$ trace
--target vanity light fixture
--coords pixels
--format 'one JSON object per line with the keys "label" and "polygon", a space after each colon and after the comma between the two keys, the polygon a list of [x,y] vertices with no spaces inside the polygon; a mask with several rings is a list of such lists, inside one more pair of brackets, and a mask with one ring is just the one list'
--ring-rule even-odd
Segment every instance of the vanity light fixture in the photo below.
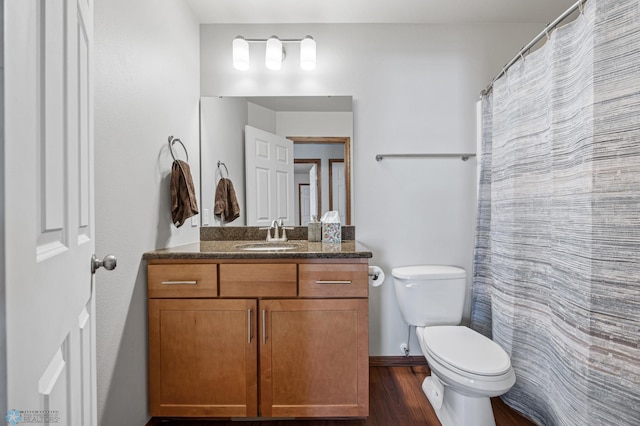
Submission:
{"label": "vanity light fixture", "polygon": [[282,43],[277,36],[273,36],[266,40],[265,66],[269,69],[274,70],[280,70],[282,62],[285,56],[285,52]]}
{"label": "vanity light fixture", "polygon": [[300,45],[300,65],[303,70],[312,70],[316,68],[316,42],[311,36],[307,35],[301,40]]}
{"label": "vanity light fixture", "polygon": [[242,70],[247,70],[249,67],[249,45],[247,41],[244,37],[238,36],[233,41],[233,64],[235,69]]}
{"label": "vanity light fixture", "polygon": [[280,39],[276,36],[272,36],[267,39],[247,39],[241,36],[237,36],[233,41],[232,45],[233,67],[239,70],[247,70],[249,67],[249,43],[266,43],[265,62],[265,66],[272,70],[280,70],[282,62],[287,55],[282,43],[300,43],[300,67],[304,70],[313,70],[316,66],[316,42],[311,36],[307,35],[302,39]]}

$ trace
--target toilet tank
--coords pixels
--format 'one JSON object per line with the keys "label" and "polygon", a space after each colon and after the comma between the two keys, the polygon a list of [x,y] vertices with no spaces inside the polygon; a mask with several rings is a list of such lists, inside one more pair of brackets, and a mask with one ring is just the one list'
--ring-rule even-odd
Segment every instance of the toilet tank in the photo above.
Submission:
{"label": "toilet tank", "polygon": [[416,266],[405,266],[392,269],[395,290],[399,307],[404,320],[410,325],[421,326],[444,325],[457,325],[461,322],[465,296],[466,282],[466,273],[464,269],[455,266],[433,265],[418,265]]}

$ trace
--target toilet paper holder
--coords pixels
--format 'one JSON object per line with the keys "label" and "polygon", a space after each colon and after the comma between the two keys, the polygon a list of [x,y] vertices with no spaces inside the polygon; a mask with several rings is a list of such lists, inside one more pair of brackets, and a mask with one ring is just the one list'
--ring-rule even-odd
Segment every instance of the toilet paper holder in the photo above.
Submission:
{"label": "toilet paper holder", "polygon": [[380,267],[371,265],[368,269],[368,275],[369,285],[373,287],[377,287],[383,284],[385,279],[385,273]]}

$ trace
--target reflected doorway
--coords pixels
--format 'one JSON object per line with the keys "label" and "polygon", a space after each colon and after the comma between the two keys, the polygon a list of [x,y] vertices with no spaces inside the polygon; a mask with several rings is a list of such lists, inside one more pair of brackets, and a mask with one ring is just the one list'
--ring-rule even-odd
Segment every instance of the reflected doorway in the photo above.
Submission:
{"label": "reflected doorway", "polygon": [[[318,220],[323,213],[329,210],[338,210],[343,225],[351,225],[351,197],[350,166],[351,161],[350,152],[350,137],[300,137],[286,136],[294,142],[294,154],[296,166],[298,162],[313,160],[321,162],[318,168],[318,211],[317,215]],[[330,167],[343,167],[340,171],[336,171],[333,185],[330,179]],[[332,201],[329,193],[337,192],[336,197]],[[321,186],[328,187],[328,191],[321,192]],[[338,193],[342,195],[341,201],[337,200]],[[340,165],[331,166],[332,163],[337,163],[341,161]],[[318,151],[326,153],[318,156]],[[341,176],[339,181],[337,175]]]}
{"label": "reflected doorway", "polygon": [[346,224],[346,219],[345,215],[347,211],[346,204],[347,200],[346,195],[345,163],[343,158],[337,159],[333,159],[329,159],[329,210],[335,210],[339,212],[341,223]]}
{"label": "reflected doorway", "polygon": [[319,221],[320,217],[322,202],[322,187],[321,170],[322,160],[319,158],[294,158],[294,183],[298,190],[298,196],[295,202],[295,208],[298,213],[297,216],[296,225],[303,226],[307,226],[312,216],[316,216]]}

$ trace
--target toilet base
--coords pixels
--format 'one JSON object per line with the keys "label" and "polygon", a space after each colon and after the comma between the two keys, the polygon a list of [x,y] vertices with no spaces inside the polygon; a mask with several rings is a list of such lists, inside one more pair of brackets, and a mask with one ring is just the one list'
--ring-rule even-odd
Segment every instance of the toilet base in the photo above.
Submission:
{"label": "toilet base", "polygon": [[458,393],[449,386],[443,386],[440,380],[433,373],[425,379],[422,386],[423,391],[433,408],[442,426],[496,426],[490,399],[489,397],[471,397]]}

